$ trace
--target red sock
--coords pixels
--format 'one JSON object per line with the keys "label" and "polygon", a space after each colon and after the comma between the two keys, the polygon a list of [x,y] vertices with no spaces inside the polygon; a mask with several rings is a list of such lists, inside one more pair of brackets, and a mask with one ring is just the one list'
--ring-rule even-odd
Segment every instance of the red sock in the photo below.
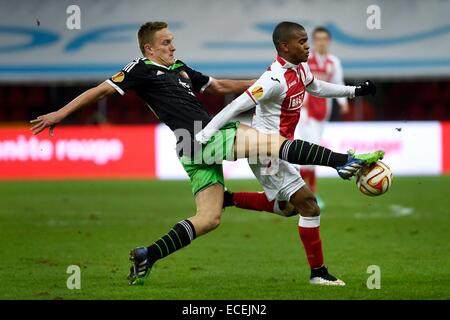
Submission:
{"label": "red sock", "polygon": [[274,212],[274,206],[275,200],[269,201],[266,196],[264,192],[237,192],[233,194],[233,201],[236,207],[246,209],[261,211]]}
{"label": "red sock", "polygon": [[323,253],[322,249],[322,245],[320,237],[320,216],[316,217],[304,217],[300,216],[298,231],[306,253],[308,262],[311,268],[318,268],[324,265]]}
{"label": "red sock", "polygon": [[300,171],[300,173],[302,177],[307,184],[311,191],[314,193],[316,192],[316,179],[315,170],[301,168]]}

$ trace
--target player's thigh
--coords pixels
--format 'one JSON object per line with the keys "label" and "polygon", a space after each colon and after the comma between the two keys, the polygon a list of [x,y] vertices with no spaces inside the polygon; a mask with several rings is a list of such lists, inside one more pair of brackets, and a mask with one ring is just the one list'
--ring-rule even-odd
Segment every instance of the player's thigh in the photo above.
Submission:
{"label": "player's thigh", "polygon": [[316,216],[320,215],[320,209],[317,204],[316,198],[313,192],[309,188],[306,184],[293,193],[289,201],[297,208],[301,215],[307,217],[312,216]]}
{"label": "player's thigh", "polygon": [[257,157],[258,155],[269,156],[273,155],[277,156],[281,145],[286,139],[282,137],[278,134],[268,134],[262,133],[255,129],[251,127],[241,123],[236,133],[234,144],[234,154],[236,159],[243,158],[248,158]]}

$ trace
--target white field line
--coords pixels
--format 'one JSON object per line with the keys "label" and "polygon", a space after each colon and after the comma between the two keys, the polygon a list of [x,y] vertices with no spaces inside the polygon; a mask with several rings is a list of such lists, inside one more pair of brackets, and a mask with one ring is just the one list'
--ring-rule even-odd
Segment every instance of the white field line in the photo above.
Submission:
{"label": "white field line", "polygon": [[388,210],[384,211],[375,211],[361,212],[357,212],[354,214],[354,218],[359,219],[378,219],[383,218],[402,217],[412,215],[414,211],[414,208],[408,207],[403,206],[398,204],[393,204],[388,207]]}

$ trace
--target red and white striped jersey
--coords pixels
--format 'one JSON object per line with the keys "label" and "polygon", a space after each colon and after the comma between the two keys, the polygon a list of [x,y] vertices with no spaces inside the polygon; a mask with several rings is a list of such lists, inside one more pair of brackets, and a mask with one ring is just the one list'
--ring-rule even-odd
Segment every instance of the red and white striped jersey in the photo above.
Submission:
{"label": "red and white striped jersey", "polygon": [[[308,59],[308,65],[314,77],[320,80],[336,84],[344,85],[343,76],[343,71],[340,60],[335,56],[331,54],[321,55],[315,52],[313,52]],[[331,110],[332,100],[327,98],[317,97],[310,95],[306,95],[305,100],[305,106],[308,111],[308,117],[310,117],[320,121],[326,120],[330,116]],[[338,103],[342,105],[348,101],[344,98],[338,98]]]}
{"label": "red and white striped jersey", "polygon": [[258,106],[255,111],[252,121],[252,126],[262,132],[267,133],[278,133],[285,138],[294,139],[294,132],[300,117],[300,108],[302,107],[306,89],[313,81],[314,77],[306,63],[300,63],[298,66],[288,62],[279,56],[276,59],[272,64],[250,88],[246,92]]}

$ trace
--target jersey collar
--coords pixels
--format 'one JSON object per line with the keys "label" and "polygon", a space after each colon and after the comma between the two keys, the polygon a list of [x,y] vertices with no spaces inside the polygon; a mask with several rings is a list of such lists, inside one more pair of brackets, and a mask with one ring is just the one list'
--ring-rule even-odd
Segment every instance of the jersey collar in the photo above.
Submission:
{"label": "jersey collar", "polygon": [[168,70],[173,70],[181,66],[183,66],[183,64],[178,62],[178,60],[175,61],[175,63],[168,67],[157,63],[147,58],[147,59],[149,62],[149,63]]}
{"label": "jersey collar", "polygon": [[292,68],[296,68],[299,66],[294,64],[293,64],[287,61],[283,58],[281,56],[277,55],[276,60],[280,63],[283,68],[288,69]]}

